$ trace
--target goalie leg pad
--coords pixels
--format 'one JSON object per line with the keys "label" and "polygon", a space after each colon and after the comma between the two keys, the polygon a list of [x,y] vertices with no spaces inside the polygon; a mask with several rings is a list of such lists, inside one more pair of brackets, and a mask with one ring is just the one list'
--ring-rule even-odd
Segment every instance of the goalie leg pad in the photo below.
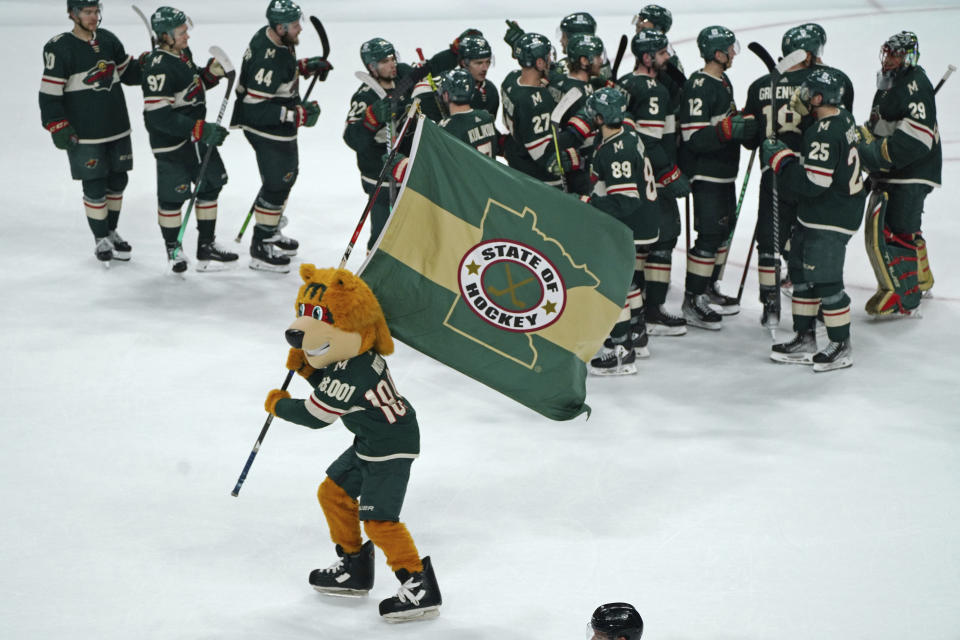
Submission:
{"label": "goalie leg pad", "polygon": [[928,258],[927,247],[925,240],[919,233],[915,235],[914,242],[917,248],[918,286],[922,293],[931,289],[934,283],[934,278],[931,271]]}
{"label": "goalie leg pad", "polygon": [[909,315],[920,303],[921,292],[918,281],[918,248],[913,242],[913,234],[903,235],[894,234],[884,225],[886,208],[889,199],[886,193],[874,193],[869,201],[865,229],[865,243],[870,261],[878,280],[878,290],[870,299],[864,307],[869,315],[878,316],[897,313]]}

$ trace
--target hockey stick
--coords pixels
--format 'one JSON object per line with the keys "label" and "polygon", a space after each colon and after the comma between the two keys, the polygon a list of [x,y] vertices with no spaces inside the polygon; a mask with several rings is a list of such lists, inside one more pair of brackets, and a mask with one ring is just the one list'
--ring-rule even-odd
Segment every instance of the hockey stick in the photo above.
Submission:
{"label": "hockey stick", "polygon": [[151,49],[156,49],[157,45],[157,40],[154,32],[147,18],[140,8],[133,4],[132,8],[134,12],[138,15],[143,22],[148,32],[151,42]]}
{"label": "hockey stick", "polygon": [[[727,241],[728,246],[731,244],[744,200],[749,180],[751,176],[753,164],[758,150],[754,148],[751,153],[738,200],[733,222]],[[740,286],[737,297],[737,303],[739,304],[741,300],[747,273],[752,255],[753,248],[756,238],[757,228],[755,227],[753,238],[751,242],[744,268]]]}
{"label": "hockey stick", "polygon": [[[374,190],[368,199],[368,202],[354,231],[343,256],[340,263],[339,268],[344,268],[355,245],[364,224],[382,187],[383,183],[390,168],[393,160],[398,152],[399,144],[392,146],[391,151],[380,173]],[[397,139],[401,141],[409,125],[413,121],[420,102],[419,98],[415,98],[408,109],[407,116]]]}
{"label": "hockey stick", "polygon": [[934,89],[934,94],[936,94],[940,89],[949,77],[956,71],[957,67],[953,64],[949,64],[947,70]]}
{"label": "hockey stick", "polygon": [[[322,58],[327,59],[329,52],[329,44],[325,30],[320,20],[315,16],[310,16],[309,20],[312,23],[320,38],[322,47]],[[305,102],[309,97],[318,79],[318,75],[315,74],[312,79],[304,96],[303,101]]]}
{"label": "hockey stick", "polygon": [[755,225],[755,226],[752,238],[749,246],[748,253],[745,263],[745,267],[742,274],[737,296],[738,305],[742,297],[747,277],[748,269],[752,256],[754,246],[756,243],[759,224],[758,225],[759,220]]}
{"label": "hockey stick", "polygon": [[579,88],[574,87],[564,94],[551,113],[551,128],[555,149],[556,158],[560,172],[561,181],[564,193],[569,191],[565,173],[561,162],[557,128],[567,110],[583,95]]}
{"label": "hockey stick", "polygon": [[626,35],[621,35],[617,52],[611,72],[611,80],[615,83],[617,80],[618,70],[624,56],[628,43],[628,39]]}
{"label": "hockey stick", "polygon": [[[771,91],[770,100],[770,116],[767,123],[767,139],[773,141],[777,140],[776,131],[772,121],[777,117],[778,111],[777,107],[776,86],[783,73],[788,69],[806,60],[807,52],[803,50],[796,50],[781,59],[779,63],[773,64],[773,58],[759,43],[751,42],[747,47],[752,51],[770,68],[770,87]],[[780,272],[780,264],[779,193],[776,172],[771,172],[772,206],[772,228],[775,271],[775,291],[779,291],[781,283]],[[778,324],[781,310],[780,298],[777,294],[774,298],[774,309]],[[768,327],[775,342],[776,326]]]}
{"label": "hockey stick", "polygon": [[668,61],[664,66],[664,70],[674,83],[675,83],[681,87],[683,87],[687,79],[683,72],[672,63]]}
{"label": "hockey stick", "polygon": [[691,250],[690,230],[691,224],[691,196],[688,194],[685,198],[685,233],[686,249],[688,256]]}
{"label": "hockey stick", "polygon": [[[177,246],[170,256],[175,259],[182,249],[182,239],[185,233],[189,218],[202,186],[202,182],[215,145],[208,145],[196,179],[196,187],[191,197],[177,237]],[[215,124],[220,125],[226,110],[236,78],[236,70],[226,53],[220,47],[212,46],[209,50],[210,54],[218,61],[224,70],[224,74],[228,82],[226,91]]]}
{"label": "hockey stick", "polygon": [[387,92],[372,76],[367,73],[360,71],[356,71],[354,74],[355,77],[375,92],[379,99],[387,98]]}
{"label": "hockey stick", "polygon": [[[232,496],[237,497],[250,469],[274,417],[274,414],[269,414],[264,424],[252,450],[246,462],[235,486],[231,493]],[[294,373],[294,370],[289,370],[280,389],[286,391]]]}
{"label": "hockey stick", "polygon": [[[449,116],[449,112],[441,100],[438,87],[433,77],[432,73],[427,73],[426,77],[430,86],[434,93],[434,99],[440,114],[444,117]],[[415,49],[422,65],[426,64],[426,60],[424,56],[422,48],[418,47]]]}

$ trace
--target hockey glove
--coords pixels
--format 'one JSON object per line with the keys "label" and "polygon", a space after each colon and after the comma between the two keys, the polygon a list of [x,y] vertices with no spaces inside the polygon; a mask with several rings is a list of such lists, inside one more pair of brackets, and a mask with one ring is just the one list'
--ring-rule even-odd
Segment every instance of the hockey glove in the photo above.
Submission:
{"label": "hockey glove", "polygon": [[578,170],[582,167],[582,158],[573,147],[564,149],[559,152],[559,163],[556,154],[552,155],[548,170],[552,175],[563,175],[570,172]]}
{"label": "hockey glove", "polygon": [[276,417],[276,404],[282,399],[290,398],[292,396],[288,391],[279,389],[273,389],[268,394],[265,403],[265,410]]}
{"label": "hockey glove", "polygon": [[310,101],[302,104],[297,108],[303,112],[298,114],[298,127],[300,126],[313,127],[317,122],[321,113],[321,109],[317,101]]}
{"label": "hockey glove", "polygon": [[582,109],[568,120],[566,130],[575,132],[581,141],[586,140],[593,132],[595,128],[595,114],[589,113],[587,109]]}
{"label": "hockey glove", "polygon": [[394,154],[393,158],[390,157],[390,153],[385,153],[382,158],[382,162],[386,165],[387,162],[390,162],[390,169],[391,175],[396,182],[402,182],[409,162],[409,159],[404,154],[398,153]]}
{"label": "hockey glove", "polygon": [[308,77],[312,75],[316,75],[319,81],[324,81],[329,73],[333,68],[331,64],[323,57],[311,57],[298,60],[298,68],[301,76]]}
{"label": "hockey glove", "polygon": [[788,163],[797,159],[797,154],[793,151],[784,143],[776,138],[772,140],[768,138],[763,141],[761,148],[761,163],[768,165],[775,173],[779,174]]}
{"label": "hockey glove", "polygon": [[66,150],[74,149],[79,143],[79,139],[77,133],[66,119],[48,123],[45,127],[52,135],[54,145],[59,149]]}
{"label": "hockey glove", "polygon": [[302,377],[307,378],[317,371],[309,364],[306,359],[302,349],[292,348],[289,351],[286,363],[286,369],[295,371]]}
{"label": "hockey glove", "polygon": [[745,117],[739,114],[724,118],[716,126],[717,134],[719,139],[723,142],[731,142],[740,143],[755,138],[759,132],[759,124],[755,118],[751,116]]}
{"label": "hockey glove", "polygon": [[799,89],[792,94],[789,104],[791,109],[792,110],[802,117],[806,116],[810,113],[808,105],[804,103],[800,96]]}
{"label": "hockey glove", "polygon": [[227,129],[214,122],[205,122],[202,120],[197,120],[193,128],[191,138],[193,142],[201,142],[210,146],[221,146],[229,133]]}
{"label": "hockey glove", "polygon": [[383,98],[367,107],[363,120],[363,126],[370,131],[375,132],[381,128],[391,117],[391,106],[388,98]]}
{"label": "hockey glove", "polygon": [[211,57],[208,61],[204,69],[202,69],[200,74],[204,83],[206,88],[210,88],[216,85],[225,74],[225,72],[222,66],[215,58]]}
{"label": "hockey glove", "polygon": [[482,37],[483,35],[480,30],[473,28],[469,28],[464,31],[451,43],[449,48],[453,54],[459,57],[459,48],[461,40],[465,37],[470,36],[477,36]]}
{"label": "hockey glove", "polygon": [[508,20],[506,22],[508,28],[504,36],[504,40],[511,48],[513,57],[516,58],[516,46],[519,40],[526,32],[519,26],[516,21]]}
{"label": "hockey glove", "polygon": [[887,143],[888,138],[876,138],[871,135],[871,140],[862,142],[857,147],[863,168],[871,172],[888,171],[893,167],[893,163],[889,151]]}
{"label": "hockey glove", "polygon": [[673,198],[683,198],[691,193],[689,181],[676,165],[674,165],[661,175],[658,179],[658,183],[664,187],[668,195]]}

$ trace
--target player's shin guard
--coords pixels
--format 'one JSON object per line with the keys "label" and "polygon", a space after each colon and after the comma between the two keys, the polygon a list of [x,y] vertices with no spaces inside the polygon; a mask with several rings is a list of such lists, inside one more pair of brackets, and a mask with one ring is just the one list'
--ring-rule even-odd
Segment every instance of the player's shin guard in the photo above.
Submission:
{"label": "player's shin guard", "polygon": [[92,199],[85,195],[83,199],[85,212],[88,224],[95,238],[103,238],[109,235],[108,216],[107,201],[105,197],[101,199]]}
{"label": "player's shin guard", "polygon": [[161,229],[162,236],[167,245],[176,244],[181,224],[181,203],[176,203],[160,202],[158,209],[158,222]]}
{"label": "player's shin guard", "polygon": [[814,293],[814,285],[809,283],[799,283],[795,285],[791,308],[793,321],[793,328],[795,332],[801,333],[813,330],[815,325],[815,321],[818,315],[821,303],[821,298]]}
{"label": "player's shin guard", "polygon": [[215,229],[218,210],[218,204],[216,200],[211,201],[198,199],[196,205],[196,215],[199,240],[200,243],[206,243],[213,242],[215,235]]}
{"label": "player's shin guard", "polygon": [[850,299],[842,288],[838,292],[827,295],[822,298],[823,316],[829,339],[833,342],[840,342],[848,340],[850,336]]}
{"label": "player's shin guard", "polygon": [[935,282],[929,265],[926,241],[919,232],[914,235],[914,243],[917,249],[918,283],[919,291],[924,292],[930,290]]}
{"label": "player's shin guard", "polygon": [[716,254],[694,247],[688,255],[687,260],[687,270],[685,288],[686,292],[696,295],[703,294],[711,281],[716,260]]}
{"label": "player's shin guard", "polygon": [[369,520],[364,522],[364,529],[370,539],[383,551],[389,566],[394,572],[404,569],[412,573],[422,571],[423,567],[418,551],[409,532],[404,523],[398,522]]}
{"label": "player's shin guard", "polygon": [[718,248],[712,275],[711,276],[711,282],[718,282],[722,280],[729,251],[729,244],[724,244]]}
{"label": "player's shin guard", "polygon": [[351,497],[338,485],[328,477],[319,485],[317,495],[329,528],[331,539],[334,543],[340,545],[347,554],[353,554],[358,552],[362,545],[362,540],[359,521],[359,502]]}
{"label": "player's shin guard", "polygon": [[918,284],[918,249],[913,243],[912,233],[909,238],[894,234],[885,226],[884,220],[888,197],[885,192],[874,192],[869,201],[865,225],[865,244],[868,256],[878,281],[878,290],[868,301],[865,307],[868,314],[874,316],[890,315],[897,313],[908,315],[919,306],[921,294]]}
{"label": "player's shin guard", "polygon": [[670,282],[672,264],[671,251],[652,250],[649,254],[644,267],[645,299],[650,306],[660,306],[665,302]]}
{"label": "player's shin guard", "polygon": [[758,278],[760,297],[760,302],[763,303],[769,299],[770,292],[776,292],[776,278],[779,265],[775,254],[763,252],[758,254]]}

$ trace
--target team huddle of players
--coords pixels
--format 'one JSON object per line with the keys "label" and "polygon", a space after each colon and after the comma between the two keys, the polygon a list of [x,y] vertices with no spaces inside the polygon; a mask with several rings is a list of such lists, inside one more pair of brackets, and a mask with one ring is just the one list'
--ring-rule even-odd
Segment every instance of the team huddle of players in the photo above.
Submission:
{"label": "team huddle of players", "polygon": [[[395,184],[404,178],[412,129],[400,126],[412,104],[447,131],[490,157],[503,156],[512,168],[567,191],[630,226],[637,250],[636,272],[621,317],[590,367],[597,374],[635,374],[635,358],[649,356],[648,335],[682,336],[689,326],[718,331],[724,315],[739,313],[739,300],[718,290],[739,212],[736,189],[741,147],[760,152],[761,175],[756,240],[763,325],[771,329],[780,323],[781,256],[787,257],[787,283],[792,284],[793,340],[771,347],[772,360],[810,365],[819,372],[851,365],[849,298],[842,287],[845,246],[864,218],[864,201],[872,190],[865,221],[869,252],[879,289],[866,305],[870,315],[913,315],[932,280],[920,227],[924,198],[940,182],[941,152],[933,87],[918,62],[919,47],[915,33],[899,32],[883,43],[877,89],[866,125],[855,125],[851,80],[820,60],[827,38],[823,28],[813,22],[787,29],[782,40],[783,65],[749,85],[744,108],[738,109],[728,72],[740,50],[735,34],[724,26],[706,26],[696,38],[703,65],[687,77],[667,38],[673,15],[660,5],[647,5],[637,14],[630,48],[636,61],[631,71],[615,79],[591,15],[577,12],[561,20],[559,44],[566,57],[555,62],[551,41],[510,21],[504,38],[519,66],[497,87],[486,77],[492,60],[491,45],[477,29],[467,29],[448,47],[415,65],[399,64],[393,44],[379,37],[362,43],[363,83],[351,98],[343,139],[356,154],[362,187],[372,199],[370,247],[388,218]],[[180,245],[182,204],[195,196],[198,227],[197,269],[238,258],[215,242],[217,197],[228,176],[216,151],[228,131],[206,117],[205,94],[225,73],[214,58],[200,68],[187,47],[189,20],[182,11],[163,6],[150,17],[157,47],[134,60],[111,33],[99,27],[99,3],[91,0],[67,0],[74,31],[53,38],[44,49],[45,68],[40,94],[41,116],[57,147],[67,149],[73,178],[82,180],[85,207],[100,261],[129,260],[130,246],[116,232],[127,172],[131,168],[130,127],[119,84],[141,84],[145,98],[144,115],[158,169],[158,219],[174,272],[188,268]],[[252,268],[287,272],[298,242],[282,234],[285,204],[298,172],[297,129],[316,124],[320,106],[300,98],[299,77],[325,79],[332,67],[325,59],[294,56],[303,12],[292,0],[269,0],[267,23],[251,40],[238,77],[232,125],[243,130],[256,155],[263,182],[252,209],[256,221],[250,251]],[[689,249],[681,315],[664,308],[681,221],[677,198],[692,198],[695,238]],[[818,317],[826,326],[829,344],[818,350],[814,330]],[[198,185],[199,166],[209,150],[209,163]],[[392,188],[376,190],[386,171]],[[502,102],[502,133],[494,125]]]}

